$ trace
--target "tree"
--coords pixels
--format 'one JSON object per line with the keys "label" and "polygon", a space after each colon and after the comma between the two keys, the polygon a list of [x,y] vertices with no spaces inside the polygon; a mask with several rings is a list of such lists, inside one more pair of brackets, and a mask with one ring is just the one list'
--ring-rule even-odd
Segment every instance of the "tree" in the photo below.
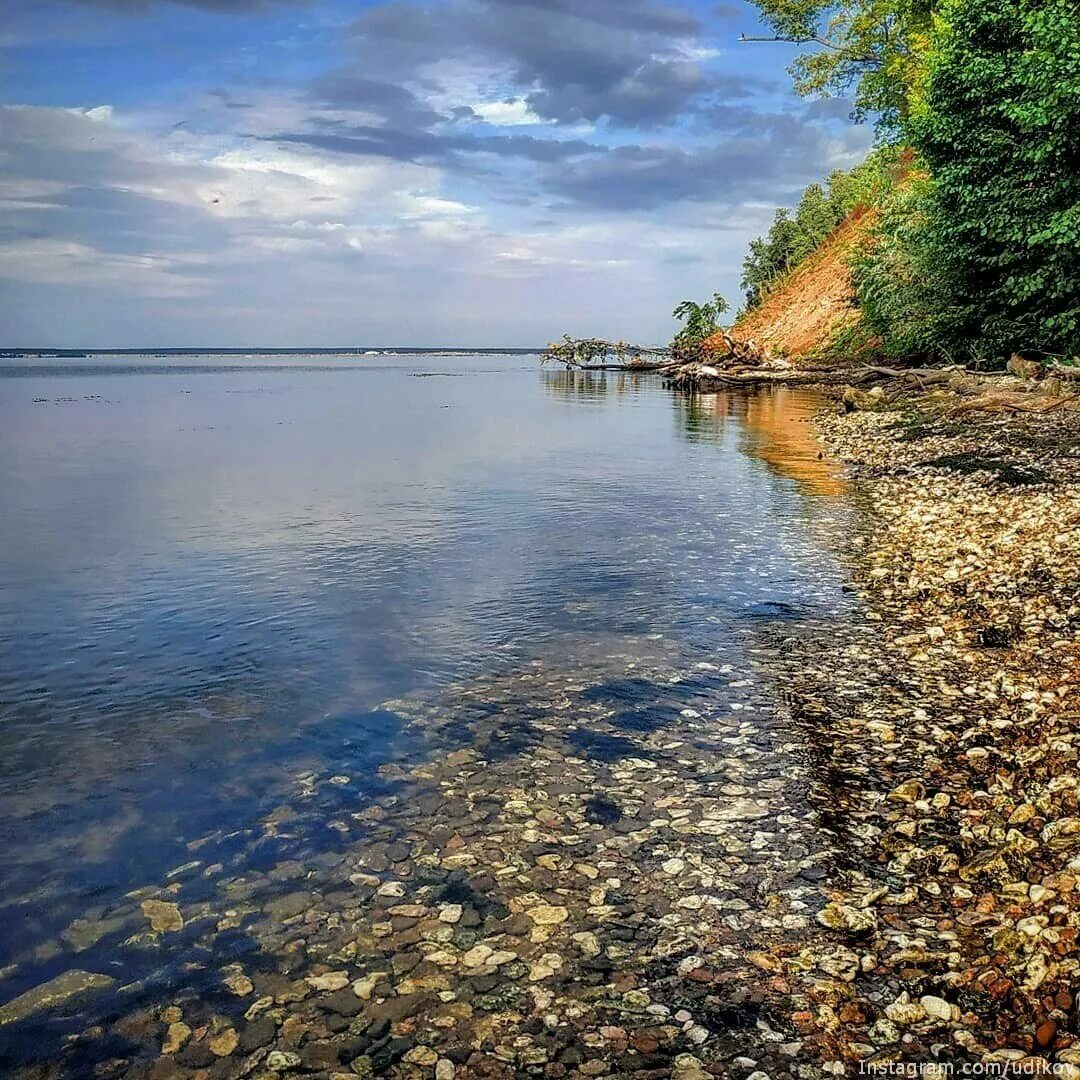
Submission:
{"label": "tree", "polygon": [[685,324],[677,331],[672,342],[671,351],[673,358],[680,360],[695,359],[701,354],[701,347],[704,340],[720,329],[719,317],[729,310],[729,305],[725,298],[718,293],[714,293],[712,299],[702,304],[689,300],[682,301],[674,309],[672,316]]}
{"label": "tree", "polygon": [[753,0],[776,37],[744,37],[744,41],[774,41],[814,47],[811,53],[799,57],[790,68],[798,93],[828,95],[854,93],[855,114],[858,120],[873,116],[881,127],[892,131],[909,116],[918,97],[935,10],[940,0]]}
{"label": "tree", "polygon": [[1080,16],[1074,0],[946,0],[941,10],[928,67],[925,95],[909,124],[911,138],[934,180],[925,207],[931,245],[939,261],[939,304],[952,312],[951,325],[983,356],[1004,360],[1014,348],[1037,348],[1052,352],[1080,353],[1080,93]]}
{"label": "tree", "polygon": [[774,284],[819,247],[854,209],[872,204],[895,183],[892,174],[900,164],[896,149],[884,148],[874,152],[861,164],[849,172],[835,171],[828,177],[827,188],[814,182],[805,190],[793,215],[786,209],[777,210],[767,236],[750,241],[748,253],[744,260],[741,286],[745,291],[746,310],[751,310],[760,304]]}

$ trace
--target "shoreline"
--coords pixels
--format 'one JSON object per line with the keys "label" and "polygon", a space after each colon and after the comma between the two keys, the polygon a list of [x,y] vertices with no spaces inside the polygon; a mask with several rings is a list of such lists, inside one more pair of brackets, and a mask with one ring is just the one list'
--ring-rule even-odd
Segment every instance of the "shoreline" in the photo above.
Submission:
{"label": "shoreline", "polygon": [[836,828],[877,862],[843,871],[826,920],[850,963],[841,980],[808,974],[805,989],[813,1005],[792,1017],[802,1033],[847,1066],[938,1061],[1007,1064],[1036,1071],[1058,1065],[1058,1076],[1080,1077],[1080,1039],[1076,995],[1080,963],[1080,823],[1077,760],[1080,749],[1080,482],[1080,416],[1075,412],[968,415],[958,424],[948,394],[907,397],[894,411],[821,415],[815,424],[825,446],[848,466],[865,506],[864,528],[848,545],[854,584],[870,618],[841,639],[812,637],[792,651],[784,672],[797,716],[832,733],[830,770],[846,806]]}

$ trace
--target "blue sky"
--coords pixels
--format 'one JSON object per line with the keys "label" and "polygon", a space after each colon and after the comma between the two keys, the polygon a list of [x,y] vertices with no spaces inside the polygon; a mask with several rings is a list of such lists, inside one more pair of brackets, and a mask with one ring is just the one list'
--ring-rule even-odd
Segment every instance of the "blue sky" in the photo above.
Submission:
{"label": "blue sky", "polygon": [[537,345],[566,331],[662,342],[673,330],[669,311],[682,297],[738,296],[739,265],[748,239],[766,229],[775,207],[792,203],[805,183],[862,159],[871,133],[849,123],[846,102],[796,99],[785,72],[791,47],[738,44],[739,33],[761,31],[751,3],[640,0],[7,0],[0,36],[0,330],[1,343],[78,346]]}

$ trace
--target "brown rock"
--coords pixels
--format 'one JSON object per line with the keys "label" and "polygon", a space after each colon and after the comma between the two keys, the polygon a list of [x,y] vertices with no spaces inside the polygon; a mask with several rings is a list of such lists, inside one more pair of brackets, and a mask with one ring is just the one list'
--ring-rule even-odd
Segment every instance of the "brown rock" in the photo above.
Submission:
{"label": "brown rock", "polygon": [[1038,1026],[1035,1033],[1035,1038],[1036,1046],[1040,1049],[1046,1049],[1052,1046],[1057,1034],[1057,1026],[1055,1021],[1047,1020]]}

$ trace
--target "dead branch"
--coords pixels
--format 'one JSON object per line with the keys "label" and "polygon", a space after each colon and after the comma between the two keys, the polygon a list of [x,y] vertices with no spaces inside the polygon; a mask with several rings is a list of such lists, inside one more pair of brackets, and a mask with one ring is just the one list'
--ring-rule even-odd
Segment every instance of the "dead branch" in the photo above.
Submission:
{"label": "dead branch", "polygon": [[[813,44],[838,52],[843,52],[846,47],[819,35],[810,35],[802,37],[786,36],[753,36],[741,34],[739,39],[740,43],[781,43],[798,45]],[[872,56],[853,56],[848,58],[854,63],[879,65],[883,62],[881,57]]]}
{"label": "dead branch", "polygon": [[951,412],[955,414],[972,411],[997,411],[1040,414],[1061,408],[1080,398],[1080,394],[1074,394],[1057,397],[1049,397],[1035,401],[1031,401],[1031,395],[1023,395],[1007,392],[990,391],[974,398],[958,403]]}
{"label": "dead branch", "polygon": [[1080,380],[1080,366],[1052,363],[1045,368],[1048,373],[1060,378],[1071,380]]}

